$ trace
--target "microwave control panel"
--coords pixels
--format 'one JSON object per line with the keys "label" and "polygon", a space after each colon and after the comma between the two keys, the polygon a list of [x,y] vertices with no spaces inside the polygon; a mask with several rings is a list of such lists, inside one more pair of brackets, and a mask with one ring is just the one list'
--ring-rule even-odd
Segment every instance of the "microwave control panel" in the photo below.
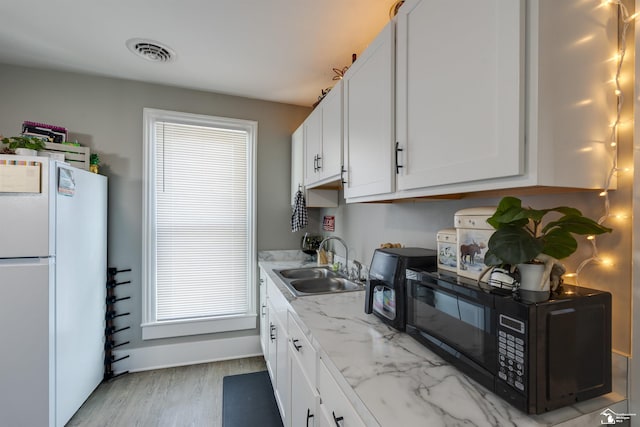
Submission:
{"label": "microwave control panel", "polygon": [[498,337],[498,376],[511,386],[524,393],[526,389],[526,363],[525,359],[526,349],[525,334],[526,330],[524,322],[505,315],[500,313],[497,327]]}

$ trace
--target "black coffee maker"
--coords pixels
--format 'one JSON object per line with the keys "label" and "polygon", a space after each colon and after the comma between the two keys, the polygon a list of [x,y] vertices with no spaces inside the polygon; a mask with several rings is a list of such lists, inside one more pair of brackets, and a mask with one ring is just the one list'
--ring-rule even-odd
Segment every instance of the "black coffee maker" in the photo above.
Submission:
{"label": "black coffee maker", "polygon": [[385,248],[375,250],[372,260],[366,285],[365,304],[365,313],[369,314],[373,313],[386,323],[401,331],[405,331],[406,319],[406,295],[405,274],[406,268],[418,268],[434,272],[437,268],[437,251],[431,249],[415,248]]}

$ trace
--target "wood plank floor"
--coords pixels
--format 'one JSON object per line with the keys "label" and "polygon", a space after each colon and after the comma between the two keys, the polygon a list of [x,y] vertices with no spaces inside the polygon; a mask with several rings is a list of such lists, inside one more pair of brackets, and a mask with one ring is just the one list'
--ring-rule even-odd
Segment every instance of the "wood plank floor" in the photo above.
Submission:
{"label": "wood plank floor", "polygon": [[187,427],[220,427],[222,422],[222,380],[224,376],[260,371],[266,369],[263,356],[249,358],[140,372],[127,374],[100,385],[67,424],[67,427]]}

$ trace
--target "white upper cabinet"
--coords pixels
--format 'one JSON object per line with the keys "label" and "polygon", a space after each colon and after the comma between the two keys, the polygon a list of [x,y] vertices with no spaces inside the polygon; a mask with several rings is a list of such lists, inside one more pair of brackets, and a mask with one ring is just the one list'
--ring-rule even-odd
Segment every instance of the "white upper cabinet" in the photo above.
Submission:
{"label": "white upper cabinet", "polygon": [[336,207],[338,204],[338,190],[332,189],[306,189],[304,181],[305,162],[304,155],[304,125],[301,125],[292,135],[292,144],[291,181],[291,206],[294,206],[297,191],[302,190],[305,197],[306,207],[310,208],[317,207]]}
{"label": "white upper cabinet", "polygon": [[304,133],[303,124],[291,135],[291,206],[295,204],[296,191],[304,189]]}
{"label": "white upper cabinet", "polygon": [[[610,8],[597,8],[590,2],[575,0],[459,0],[453,9],[449,0],[406,0],[396,18],[396,75],[390,79],[396,84],[395,105],[395,141],[387,146],[397,164],[387,167],[388,153],[355,156],[355,147],[365,146],[355,139],[356,134],[366,134],[365,116],[386,103],[385,95],[357,107],[354,87],[345,89],[345,158],[348,162],[347,186],[354,192],[345,191],[348,203],[522,188],[545,190],[551,187],[563,189],[603,189],[612,165],[614,152],[610,148],[610,123],[615,116],[616,100],[611,79],[615,72],[615,63],[610,60],[617,48],[617,18]],[[395,175],[395,191],[382,192],[382,186],[366,185],[375,182],[374,172],[381,181],[390,168]],[[368,122],[372,129],[378,129],[384,120],[372,115]],[[358,59],[353,68],[348,85],[359,79]],[[378,83],[376,88],[386,94],[387,85]],[[615,176],[610,188],[616,188]],[[376,136],[388,131],[384,127]]]}
{"label": "white upper cabinet", "polygon": [[[527,42],[528,58],[526,90],[528,94],[527,139],[529,143],[527,149],[529,172],[524,182],[536,185],[561,187],[598,189],[603,187],[612,166],[614,152],[610,147],[610,125],[615,117],[617,100],[612,79],[615,74],[616,62],[611,60],[618,50],[618,18],[615,7],[594,7],[594,3],[581,1],[529,0],[527,4],[527,25],[530,29]],[[610,189],[615,189],[617,184],[614,176]]]}
{"label": "white upper cabinet", "polygon": [[393,146],[395,139],[394,113],[395,37],[395,26],[392,20],[353,64],[344,77],[344,146],[343,155],[345,168],[344,181],[344,198],[349,198],[394,192],[395,180]]}
{"label": "white upper cabinet", "polygon": [[322,109],[318,106],[311,113],[303,123],[304,147],[304,184],[307,186],[311,185],[318,180],[318,157],[322,151]]}
{"label": "white upper cabinet", "polygon": [[338,82],[322,102],[322,155],[318,165],[321,177],[324,181],[333,180],[340,177],[342,165],[343,110],[343,86],[342,82]]}
{"label": "white upper cabinet", "polygon": [[305,157],[305,185],[309,188],[339,181],[341,176],[342,162],[342,83],[340,80],[331,90],[311,114],[304,123]]}
{"label": "white upper cabinet", "polygon": [[423,0],[406,2],[398,14],[397,87],[397,124],[398,160],[397,190],[404,190],[520,175],[524,172],[524,69],[525,9],[523,0],[459,0],[453,8],[450,0]]}

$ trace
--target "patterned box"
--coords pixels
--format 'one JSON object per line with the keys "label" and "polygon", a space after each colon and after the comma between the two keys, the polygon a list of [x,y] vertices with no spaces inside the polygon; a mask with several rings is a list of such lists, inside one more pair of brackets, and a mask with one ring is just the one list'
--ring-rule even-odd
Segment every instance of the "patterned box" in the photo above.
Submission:
{"label": "patterned box", "polygon": [[[457,233],[457,246],[458,250],[457,275],[476,280],[480,277],[481,273],[487,268],[484,263],[484,257],[488,248],[488,241],[494,231],[493,227],[485,221],[495,212],[496,207],[477,207],[473,208],[463,209],[455,213],[454,222]],[[483,282],[488,281],[488,274],[483,278]]]}
{"label": "patterned box", "polygon": [[455,228],[449,228],[438,231],[437,236],[437,248],[438,252],[437,265],[438,269],[446,270],[457,274],[457,234]]}

